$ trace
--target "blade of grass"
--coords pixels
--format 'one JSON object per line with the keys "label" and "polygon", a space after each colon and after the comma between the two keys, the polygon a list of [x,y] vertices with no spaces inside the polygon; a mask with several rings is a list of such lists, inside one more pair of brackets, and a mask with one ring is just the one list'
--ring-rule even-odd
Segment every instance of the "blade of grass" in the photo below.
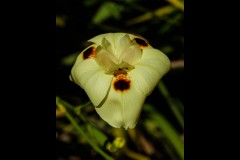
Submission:
{"label": "blade of grass", "polygon": [[168,139],[174,147],[176,150],[176,151],[181,158],[183,160],[184,160],[184,145],[179,136],[175,130],[170,124],[163,116],[159,114],[158,116],[153,116],[153,119],[157,122],[159,123],[156,123],[161,130],[162,130],[164,134]]}
{"label": "blade of grass", "polygon": [[177,8],[183,11],[184,11],[184,2],[182,2],[179,0],[165,0],[167,1]]}
{"label": "blade of grass", "polygon": [[79,126],[75,120],[69,112],[68,114],[68,112],[63,105],[59,102],[59,98],[57,96],[56,101],[57,107],[63,112],[65,112],[65,114],[68,119],[74,127],[81,135],[92,147],[95,151],[101,155],[107,160],[114,160],[113,158],[106,153],[95,144],[90,138]]}
{"label": "blade of grass", "polygon": [[174,9],[174,7],[170,5],[166,6],[165,6],[158,9],[153,12],[148,12],[142,15],[135,18],[131,19],[126,22],[126,25],[129,26],[139,23],[149,20],[154,17],[156,16],[159,17],[164,16],[171,13]]}
{"label": "blade of grass", "polygon": [[77,114],[84,123],[86,124],[88,132],[99,142],[101,146],[104,146],[105,143],[108,139],[108,137],[102,132],[97,128],[93,126],[89,123],[88,122],[86,118],[81,114],[81,109],[82,109],[89,106],[91,103],[91,101],[88,102],[82,105],[77,106],[75,107],[69,103],[65,101],[58,97],[60,103],[61,103],[65,106],[66,106]]}
{"label": "blade of grass", "polygon": [[158,32],[161,34],[165,33],[166,32],[172,28],[170,27],[174,27],[172,26],[177,25],[178,21],[184,16],[181,14],[176,14],[174,17],[167,19],[165,24],[162,26]]}
{"label": "blade of grass", "polygon": [[161,80],[158,85],[158,88],[162,95],[163,95],[167,102],[170,107],[170,108],[178,121],[182,128],[184,128],[184,119],[182,113],[181,115],[181,111],[180,111],[182,106],[178,106],[178,102],[177,104],[174,99],[170,96],[170,94],[167,89],[165,85]]}
{"label": "blade of grass", "polygon": [[172,145],[181,159],[182,160],[184,160],[184,144],[177,132],[163,115],[158,112],[150,105],[145,104],[143,108],[144,108],[145,112],[146,111],[150,113],[148,114],[152,116],[148,117],[154,121],[156,126],[161,129],[162,132],[168,140]]}

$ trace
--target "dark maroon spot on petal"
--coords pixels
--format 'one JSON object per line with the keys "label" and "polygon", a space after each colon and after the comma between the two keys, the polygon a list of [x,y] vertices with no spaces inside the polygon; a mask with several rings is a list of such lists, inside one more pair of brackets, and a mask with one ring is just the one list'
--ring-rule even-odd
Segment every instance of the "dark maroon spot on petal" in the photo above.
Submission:
{"label": "dark maroon spot on petal", "polygon": [[144,47],[148,46],[148,44],[145,40],[138,38],[133,39],[137,42],[136,43],[142,47]]}
{"label": "dark maroon spot on petal", "polygon": [[93,57],[94,57],[95,53],[95,47],[91,47],[87,49],[83,52],[83,59],[87,59]]}
{"label": "dark maroon spot on petal", "polygon": [[117,91],[121,91],[122,92],[129,89],[130,87],[130,81],[126,79],[117,79],[114,83],[114,89]]}

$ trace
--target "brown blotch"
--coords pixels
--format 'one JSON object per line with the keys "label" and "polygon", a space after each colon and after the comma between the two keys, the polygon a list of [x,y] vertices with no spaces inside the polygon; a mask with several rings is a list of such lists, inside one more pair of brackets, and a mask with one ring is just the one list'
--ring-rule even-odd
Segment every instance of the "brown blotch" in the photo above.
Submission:
{"label": "brown blotch", "polygon": [[134,41],[141,47],[147,47],[148,45],[148,44],[145,40],[138,38],[134,38],[134,40],[132,41]]}
{"label": "brown blotch", "polygon": [[83,52],[83,59],[86,59],[91,58],[95,56],[95,52],[96,48],[95,47],[91,47],[87,49]]}
{"label": "brown blotch", "polygon": [[117,91],[121,91],[122,92],[126,91],[130,89],[130,85],[131,81],[127,79],[125,74],[119,74],[121,75],[117,75],[116,79],[113,85],[114,85],[114,89]]}
{"label": "brown blotch", "polygon": [[114,82],[114,87],[116,91],[121,91],[122,92],[129,89],[130,87],[130,81],[124,79],[120,79]]}

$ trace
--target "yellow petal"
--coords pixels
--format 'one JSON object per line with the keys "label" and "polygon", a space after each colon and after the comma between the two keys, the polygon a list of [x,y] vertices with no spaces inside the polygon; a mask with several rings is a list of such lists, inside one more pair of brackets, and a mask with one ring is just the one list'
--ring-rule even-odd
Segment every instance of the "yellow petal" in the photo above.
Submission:
{"label": "yellow petal", "polygon": [[72,69],[71,74],[72,80],[77,84],[84,89],[94,106],[98,106],[102,101],[107,94],[113,77],[114,76],[105,74],[105,70],[104,70],[97,64],[95,60],[91,58],[80,62],[81,63],[75,63]]}
{"label": "yellow petal", "polygon": [[133,84],[136,88],[138,90],[142,93],[146,95],[149,95],[155,87],[159,81],[170,69],[170,61],[166,55],[159,50],[151,48],[144,48],[141,60],[138,63],[134,65],[135,67],[136,68],[129,72],[130,77],[133,82]]}
{"label": "yellow petal", "polygon": [[98,46],[96,50],[96,52],[95,59],[99,66],[103,68],[106,72],[110,72],[110,71],[114,70],[117,65],[118,64],[114,63],[114,59],[112,59],[111,54],[112,53],[110,53],[101,46]]}
{"label": "yellow petal", "polygon": [[122,59],[123,61],[128,63],[129,64],[133,65],[137,63],[138,63],[142,56],[142,52],[139,46],[135,44],[128,47],[128,48],[124,50],[122,54],[123,58]]}
{"label": "yellow petal", "polygon": [[[92,38],[93,39],[87,40],[94,43],[98,45],[104,45],[109,46],[105,48],[109,48],[110,48],[108,43],[108,41],[111,45],[111,50],[113,50],[113,53],[118,60],[121,55],[120,55],[125,48],[128,47],[129,43],[129,39],[132,39],[137,36],[135,36],[131,34],[125,33],[104,33],[106,34],[101,34]],[[107,40],[104,40],[105,39]]]}
{"label": "yellow petal", "polygon": [[102,104],[102,105],[96,108],[96,110],[100,117],[113,127],[118,128],[124,127],[126,129],[135,127],[142,109],[142,106],[145,100],[146,96],[138,91],[136,89],[132,84],[131,80],[127,78],[125,82],[121,81],[121,83],[118,78],[114,77],[113,81],[112,82],[111,87],[106,99]]}

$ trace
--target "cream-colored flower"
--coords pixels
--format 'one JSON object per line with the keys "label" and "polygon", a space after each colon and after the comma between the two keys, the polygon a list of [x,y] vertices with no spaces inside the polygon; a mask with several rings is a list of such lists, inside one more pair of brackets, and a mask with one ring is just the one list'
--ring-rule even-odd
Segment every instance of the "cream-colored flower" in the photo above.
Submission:
{"label": "cream-colored flower", "polygon": [[143,104],[146,98],[152,91],[160,80],[170,69],[170,62],[167,56],[159,50],[155,49],[143,39],[134,35],[126,33],[108,33],[99,35],[89,40],[93,44],[80,53],[72,69],[70,79],[83,88],[89,97],[100,117],[110,125],[117,128],[123,127],[126,129],[135,127],[142,109]]}

